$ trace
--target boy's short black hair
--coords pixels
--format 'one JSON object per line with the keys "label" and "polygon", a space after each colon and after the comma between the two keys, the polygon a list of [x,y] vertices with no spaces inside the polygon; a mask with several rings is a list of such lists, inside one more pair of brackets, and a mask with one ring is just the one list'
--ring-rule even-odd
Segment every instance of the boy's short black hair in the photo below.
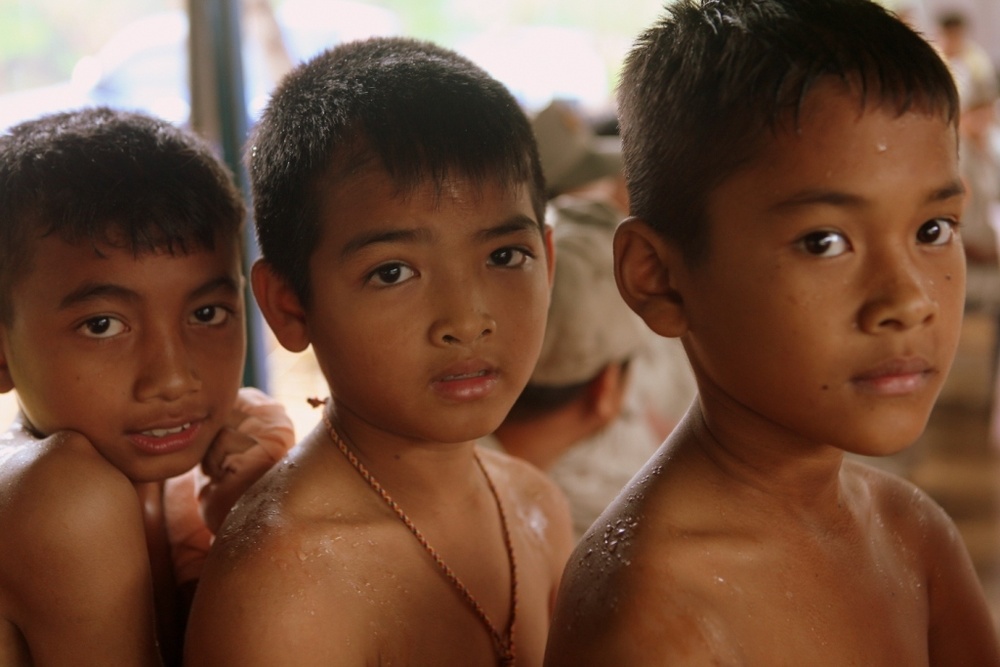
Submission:
{"label": "boy's short black hair", "polygon": [[30,270],[34,241],[53,234],[66,242],[92,246],[107,245],[127,249],[136,254],[159,251],[183,254],[201,248],[212,249],[218,239],[238,238],[245,216],[244,200],[224,166],[201,139],[164,121],[136,113],[98,107],[47,115],[12,127],[0,139],[0,321],[9,322],[13,314],[10,294],[19,277]]}
{"label": "boy's short black hair", "polygon": [[475,64],[452,51],[425,41],[384,37],[342,44],[299,66],[282,81],[254,131],[247,158],[251,177],[257,238],[264,258],[290,285],[304,305],[310,302],[308,261],[320,238],[319,179],[348,174],[370,164],[385,169],[401,195],[428,181],[440,186],[448,175],[457,175],[481,184],[494,180],[509,188],[528,184],[537,220],[543,222],[545,187],[530,121],[509,91]]}
{"label": "boy's short black hair", "polygon": [[667,8],[664,17],[639,37],[627,58],[618,91],[625,167],[632,215],[643,219],[680,249],[689,263],[703,259],[708,243],[706,207],[711,192],[744,165],[752,161],[776,130],[796,121],[802,102],[819,79],[835,76],[859,92],[862,104],[887,107],[900,114],[912,109],[940,114],[951,123],[957,122],[958,100],[952,76],[938,54],[922,37],[882,7],[868,0],[679,0]]}

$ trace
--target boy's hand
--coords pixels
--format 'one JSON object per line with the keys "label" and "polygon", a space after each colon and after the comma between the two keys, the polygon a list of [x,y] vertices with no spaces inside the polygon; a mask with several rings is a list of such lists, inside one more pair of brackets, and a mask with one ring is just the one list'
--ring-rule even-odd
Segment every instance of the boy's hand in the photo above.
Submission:
{"label": "boy's hand", "polygon": [[197,476],[198,496],[204,521],[213,534],[217,533],[229,511],[243,493],[273,465],[274,461],[265,449],[257,445],[256,439],[231,427],[226,427],[219,433],[202,463],[201,474]]}
{"label": "boy's hand", "polygon": [[248,434],[240,432],[237,428],[231,425],[227,425],[219,433],[210,446],[202,462],[201,467],[202,472],[216,482],[222,482],[226,475],[238,473],[244,466],[241,455],[248,452],[258,444],[256,439]]}
{"label": "boy's hand", "polygon": [[242,388],[240,392],[227,426],[221,430],[205,455],[197,479],[197,491],[203,519],[213,534],[217,533],[229,511],[243,493],[294,445],[294,429],[291,421],[280,404],[259,390],[252,388]]}

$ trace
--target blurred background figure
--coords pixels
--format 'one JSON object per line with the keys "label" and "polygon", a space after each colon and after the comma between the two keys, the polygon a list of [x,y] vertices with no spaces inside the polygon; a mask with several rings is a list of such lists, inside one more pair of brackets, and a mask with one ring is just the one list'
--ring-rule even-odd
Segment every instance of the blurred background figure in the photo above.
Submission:
{"label": "blurred background figure", "polygon": [[554,101],[535,116],[534,125],[550,194],[547,221],[554,226],[556,253],[555,277],[546,333],[540,358],[530,382],[490,444],[529,461],[548,473],[565,492],[570,502],[577,538],[586,530],[649,457],[685,412],[695,393],[693,377],[678,341],[653,335],[621,299],[614,278],[612,244],[615,228],[627,214],[628,202],[621,170],[620,142],[616,136],[597,136],[590,120],[567,101]]}
{"label": "blurred background figure", "polygon": [[992,219],[993,209],[1000,196],[1000,172],[990,144],[991,134],[995,125],[998,88],[997,72],[986,50],[970,37],[967,15],[960,11],[947,11],[938,15],[936,43],[951,68],[959,93],[961,105],[961,117],[959,129],[961,135],[960,154],[962,174],[969,192],[963,220],[962,235],[970,264],[996,267],[998,253],[996,235]]}
{"label": "blurred background figure", "polygon": [[991,398],[990,439],[993,448],[1000,448],[1000,393],[996,386],[1000,375],[996,372],[1000,359],[1000,265],[998,259],[1000,215],[1000,147],[995,143],[997,136],[998,72],[988,53],[971,35],[968,15],[960,9],[949,9],[936,14],[934,42],[946,60],[955,79],[960,99],[961,115],[959,126],[960,140],[960,170],[967,189],[967,199],[962,221],[961,234],[967,257],[967,297],[966,319],[984,317],[992,320],[994,328],[993,357],[990,361],[992,394]]}
{"label": "blurred background figure", "polygon": [[631,378],[646,340],[644,324],[623,303],[614,281],[611,244],[614,228],[606,218],[583,215],[563,218],[555,228],[556,272],[546,334],[539,361],[529,383],[494,436],[504,451],[530,461],[551,476],[568,496],[577,539],[585,531],[659,445],[660,438],[648,420]]}
{"label": "blurred background figure", "polygon": [[[599,219],[613,230],[629,213],[627,189],[622,169],[621,148],[616,116],[606,114],[591,118],[569,101],[555,100],[535,115],[534,127],[550,196],[546,220],[557,229],[562,220]],[[636,393],[641,396],[641,406],[661,440],[666,437],[687,409],[696,392],[693,376],[679,340],[661,337],[642,327],[646,343],[639,352],[632,373]],[[611,256],[610,240],[605,251]]]}

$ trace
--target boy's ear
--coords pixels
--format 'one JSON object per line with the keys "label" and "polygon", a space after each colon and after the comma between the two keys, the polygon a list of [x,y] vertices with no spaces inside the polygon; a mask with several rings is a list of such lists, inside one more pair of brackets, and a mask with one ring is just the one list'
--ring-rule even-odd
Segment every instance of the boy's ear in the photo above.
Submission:
{"label": "boy's ear", "polygon": [[624,365],[620,363],[609,363],[597,376],[590,381],[587,394],[589,411],[602,428],[611,422],[621,414],[624,403],[627,376],[627,372]]}
{"label": "boy's ear", "polygon": [[272,266],[263,259],[257,259],[251,270],[251,284],[253,293],[262,314],[281,345],[292,352],[300,352],[306,349],[310,342],[304,309],[300,300],[286,280],[275,272]]}
{"label": "boy's ear", "polygon": [[554,231],[552,225],[545,223],[543,226],[543,239],[547,264],[548,276],[548,282],[551,289],[554,281],[556,256],[555,257],[554,236]]}
{"label": "boy's ear", "polygon": [[620,292],[627,305],[642,318],[653,332],[666,337],[681,337],[687,330],[687,319],[684,301],[677,285],[677,274],[684,269],[682,254],[643,220],[636,218],[628,218],[617,227],[614,239],[615,278]]}
{"label": "boy's ear", "polygon": [[0,394],[6,393],[14,389],[14,385],[9,368],[6,338],[7,334],[3,325],[0,325]]}

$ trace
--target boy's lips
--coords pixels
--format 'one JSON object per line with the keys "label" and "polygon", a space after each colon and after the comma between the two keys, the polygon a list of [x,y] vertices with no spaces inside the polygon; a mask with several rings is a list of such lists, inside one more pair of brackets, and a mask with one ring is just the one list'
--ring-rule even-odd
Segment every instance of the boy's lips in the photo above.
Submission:
{"label": "boy's lips", "polygon": [[483,361],[470,361],[456,364],[447,368],[431,382],[432,389],[446,399],[462,401],[481,398],[489,394],[493,389],[498,381],[499,374],[493,366]]}
{"label": "boy's lips", "polygon": [[204,419],[191,419],[172,423],[168,425],[158,425],[150,428],[132,432],[128,435],[130,440],[136,448],[145,453],[155,455],[161,455],[181,451],[194,445]]}
{"label": "boy's lips", "polygon": [[923,358],[915,357],[893,359],[882,363],[851,378],[852,383],[867,393],[893,396],[909,394],[925,386],[929,378],[937,372],[933,366]]}

